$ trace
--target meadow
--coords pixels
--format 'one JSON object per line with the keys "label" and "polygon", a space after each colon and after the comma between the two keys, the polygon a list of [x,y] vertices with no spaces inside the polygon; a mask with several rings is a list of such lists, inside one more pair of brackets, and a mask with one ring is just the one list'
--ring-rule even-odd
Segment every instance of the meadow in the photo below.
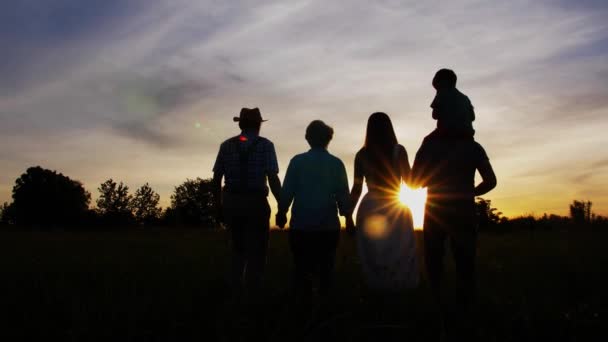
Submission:
{"label": "meadow", "polygon": [[[107,232],[60,232],[0,231],[0,300],[2,311],[0,338],[5,341],[33,339],[72,341],[179,341],[252,340],[254,336],[267,341],[333,339],[337,341],[388,340],[394,339],[414,341],[437,340],[436,314],[424,278],[417,289],[407,291],[389,303],[379,303],[368,296],[363,286],[356,254],[355,240],[347,234],[342,234],[337,259],[337,292],[328,302],[316,298],[308,311],[298,311],[289,296],[291,260],[285,232],[272,231],[264,302],[240,305],[228,300],[224,277],[229,255],[229,242],[227,233],[180,229],[148,229]],[[568,231],[480,233],[478,264],[479,288],[479,310],[476,326],[481,341],[561,340],[566,341],[590,340],[606,334],[608,319],[608,290],[606,241],[608,231]],[[446,280],[449,287],[454,281],[453,265],[448,262]]]}

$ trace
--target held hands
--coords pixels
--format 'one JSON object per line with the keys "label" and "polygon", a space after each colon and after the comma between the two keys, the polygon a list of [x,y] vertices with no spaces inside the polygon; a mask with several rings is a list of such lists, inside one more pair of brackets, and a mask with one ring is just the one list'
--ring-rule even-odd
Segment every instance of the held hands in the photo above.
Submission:
{"label": "held hands", "polygon": [[346,231],[349,235],[353,236],[355,234],[356,230],[355,224],[353,219],[350,215],[346,217]]}
{"label": "held hands", "polygon": [[286,213],[282,213],[280,212],[276,214],[276,224],[279,228],[283,229],[285,226],[287,222],[287,220]]}

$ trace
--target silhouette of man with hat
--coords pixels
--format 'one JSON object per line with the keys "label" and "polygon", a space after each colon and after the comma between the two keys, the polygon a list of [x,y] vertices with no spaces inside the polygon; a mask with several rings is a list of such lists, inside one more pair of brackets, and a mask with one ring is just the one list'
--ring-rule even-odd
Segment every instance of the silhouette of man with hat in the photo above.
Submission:
{"label": "silhouette of man with hat", "polygon": [[[263,120],[259,108],[242,108],[239,116],[233,119],[240,127],[241,133],[225,141],[221,144],[213,170],[214,174],[214,185],[216,205],[218,209],[218,218],[225,223],[231,233],[232,245],[231,281],[234,291],[240,291],[243,285],[250,291],[256,291],[261,288],[266,260],[269,232],[270,207],[267,199],[269,188],[278,203],[281,185],[278,175],[279,168],[273,142],[259,135]],[[222,178],[224,178],[224,186],[222,191]]]}

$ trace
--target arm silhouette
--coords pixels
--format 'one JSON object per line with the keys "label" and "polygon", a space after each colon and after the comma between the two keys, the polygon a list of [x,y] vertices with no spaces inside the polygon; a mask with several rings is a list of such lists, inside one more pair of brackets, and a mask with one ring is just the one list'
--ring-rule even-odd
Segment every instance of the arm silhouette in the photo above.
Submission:
{"label": "arm silhouette", "polygon": [[485,160],[479,165],[477,169],[482,177],[482,182],[476,186],[474,192],[475,196],[481,196],[487,193],[496,187],[497,183],[497,179],[489,160]]}
{"label": "arm silhouette", "polygon": [[271,167],[267,168],[266,173],[270,190],[275,198],[278,204],[280,200],[281,186],[281,182],[278,176],[278,172],[279,170],[276,153],[274,146],[274,144],[270,143],[270,149],[266,155],[267,161],[267,165],[271,165]]}
{"label": "arm silhouette", "polygon": [[340,215],[346,217],[352,217],[352,209],[353,207],[350,198],[350,193],[348,187],[348,180],[346,170],[343,163],[341,162],[338,170],[337,179],[338,183],[335,195]]}
{"label": "arm silhouette", "polygon": [[280,199],[281,187],[281,182],[279,178],[277,173],[271,173],[267,175],[270,189],[277,203],[279,203]]}
{"label": "arm silhouette", "polygon": [[401,180],[407,184],[409,186],[411,186],[412,180],[412,171],[410,166],[409,161],[408,155],[406,149],[402,146],[400,146],[399,157],[399,164],[400,174]]}
{"label": "arm silhouette", "polygon": [[360,198],[362,192],[362,188],[364,179],[364,175],[360,153],[357,153],[355,158],[354,175],[354,179],[353,186],[350,193],[351,210],[351,214],[346,216],[346,227],[348,232],[354,232],[355,224],[352,216],[355,208]]}
{"label": "arm silhouette", "polygon": [[295,176],[296,170],[293,164],[293,159],[289,164],[286,173],[282,187],[278,199],[278,211],[276,215],[276,225],[283,229],[287,221],[287,217],[286,215],[293,200],[295,195]]}
{"label": "arm silhouette", "polygon": [[428,151],[428,147],[423,143],[416,154],[410,173],[409,181],[410,181],[409,185],[413,188],[427,187],[428,178],[427,174],[429,170],[430,160]]}
{"label": "arm silhouette", "polygon": [[359,200],[362,192],[362,188],[364,179],[364,176],[362,164],[361,157],[358,152],[355,158],[354,169],[354,182],[350,194],[351,203],[353,208],[355,207]]}

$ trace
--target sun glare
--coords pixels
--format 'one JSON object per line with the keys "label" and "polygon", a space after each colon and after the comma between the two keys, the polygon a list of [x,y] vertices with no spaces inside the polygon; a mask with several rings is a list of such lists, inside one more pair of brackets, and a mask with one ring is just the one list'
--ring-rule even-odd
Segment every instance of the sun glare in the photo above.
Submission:
{"label": "sun glare", "polygon": [[402,184],[401,190],[399,196],[401,202],[409,207],[412,213],[414,225],[415,229],[419,230],[423,229],[424,211],[426,201],[427,197],[427,188],[412,189]]}

